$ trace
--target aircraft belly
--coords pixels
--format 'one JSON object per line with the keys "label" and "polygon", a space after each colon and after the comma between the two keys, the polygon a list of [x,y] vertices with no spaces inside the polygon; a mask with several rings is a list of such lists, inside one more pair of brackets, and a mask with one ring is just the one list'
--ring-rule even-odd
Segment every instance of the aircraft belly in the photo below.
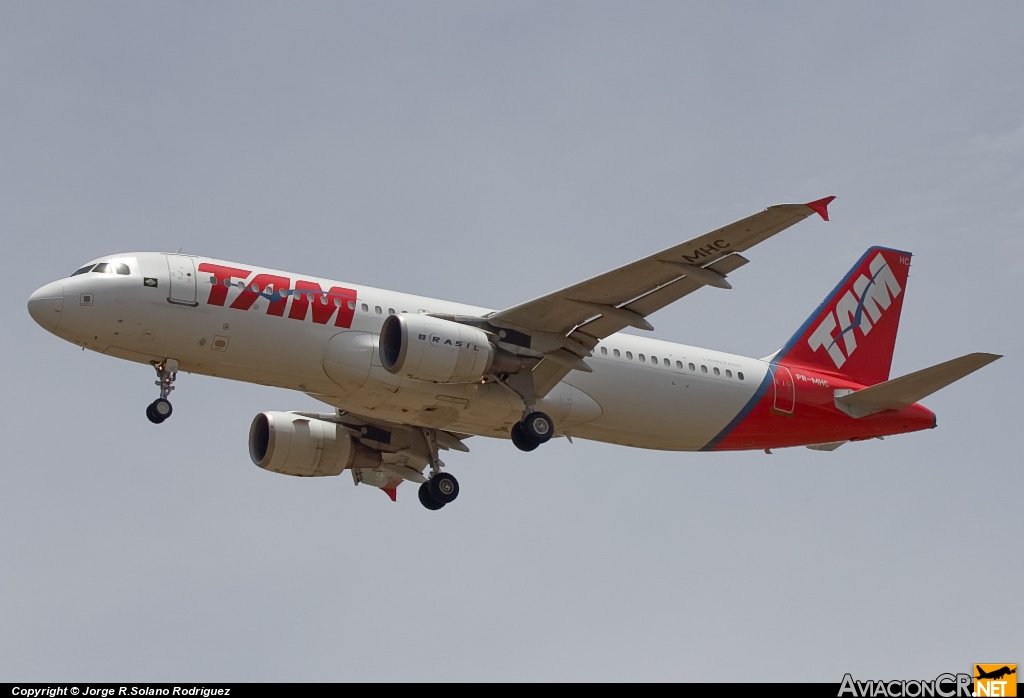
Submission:
{"label": "aircraft belly", "polygon": [[343,397],[324,395],[313,396],[341,409],[362,415],[419,426],[445,429],[489,436],[507,436],[508,429],[505,425],[517,421],[522,409],[514,403],[518,399],[505,387],[495,384],[436,384],[402,379],[400,387],[394,392],[375,383],[372,370],[369,379],[362,388]]}

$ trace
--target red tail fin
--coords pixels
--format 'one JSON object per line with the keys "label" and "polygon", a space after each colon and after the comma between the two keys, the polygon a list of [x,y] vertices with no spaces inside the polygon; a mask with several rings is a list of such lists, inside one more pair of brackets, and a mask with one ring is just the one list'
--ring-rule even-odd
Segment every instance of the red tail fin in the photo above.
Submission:
{"label": "red tail fin", "polygon": [[888,380],[911,259],[911,253],[873,246],[858,262],[778,354],[774,361],[839,374],[863,385],[872,385]]}

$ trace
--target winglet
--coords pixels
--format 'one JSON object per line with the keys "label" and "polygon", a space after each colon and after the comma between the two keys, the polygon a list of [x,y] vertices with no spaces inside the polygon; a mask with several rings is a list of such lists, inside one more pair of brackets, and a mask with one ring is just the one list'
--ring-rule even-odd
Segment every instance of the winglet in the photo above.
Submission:
{"label": "winglet", "polygon": [[397,501],[397,487],[392,487],[388,488],[381,488],[389,497],[393,502]]}
{"label": "winglet", "polygon": [[829,196],[824,198],[804,204],[820,215],[825,221],[829,221],[827,206],[837,197],[833,196]]}

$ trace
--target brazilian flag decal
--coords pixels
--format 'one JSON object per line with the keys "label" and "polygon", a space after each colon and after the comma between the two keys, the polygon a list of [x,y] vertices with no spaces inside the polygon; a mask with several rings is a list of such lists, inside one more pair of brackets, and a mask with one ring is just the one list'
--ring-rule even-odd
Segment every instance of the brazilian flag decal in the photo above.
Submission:
{"label": "brazilian flag decal", "polygon": [[158,286],[158,282],[157,278],[148,277],[144,277],[144,286],[149,287],[155,288]]}

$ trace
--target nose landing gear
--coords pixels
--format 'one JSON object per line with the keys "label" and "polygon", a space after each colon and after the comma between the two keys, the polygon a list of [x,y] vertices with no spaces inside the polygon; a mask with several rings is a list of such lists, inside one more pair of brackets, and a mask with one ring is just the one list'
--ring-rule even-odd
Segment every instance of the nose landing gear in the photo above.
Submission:
{"label": "nose landing gear", "polygon": [[167,398],[174,389],[173,383],[176,379],[179,363],[173,359],[166,359],[162,362],[153,364],[159,379],[154,383],[160,387],[160,397],[146,408],[146,416],[153,424],[160,424],[172,415],[172,406]]}

